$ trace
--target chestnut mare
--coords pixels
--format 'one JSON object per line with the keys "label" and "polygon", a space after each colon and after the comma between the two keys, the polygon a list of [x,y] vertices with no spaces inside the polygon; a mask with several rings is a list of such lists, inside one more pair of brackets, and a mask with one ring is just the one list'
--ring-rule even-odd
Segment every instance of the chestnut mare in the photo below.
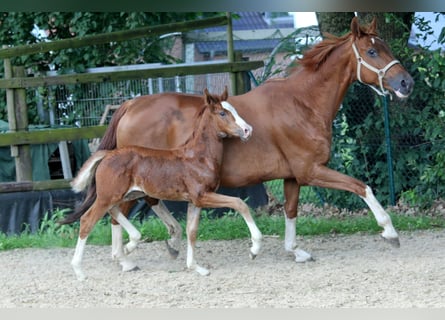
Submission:
{"label": "chestnut mare", "polygon": [[[353,17],[350,32],[342,37],[329,37],[308,50],[299,62],[299,66],[286,78],[268,81],[244,94],[230,97],[228,101],[237,107],[238,113],[255,128],[255,133],[247,143],[243,144],[237,139],[224,140],[224,152],[221,170],[221,185],[227,187],[241,187],[275,179],[283,179],[285,202],[285,250],[293,253],[297,262],[310,261],[311,255],[297,247],[296,236],[296,220],[301,185],[317,186],[348,191],[360,196],[368,205],[383,230],[382,237],[398,247],[400,241],[390,218],[373,194],[371,188],[361,181],[333,170],[326,166],[330,158],[332,131],[332,125],[348,87],[357,80],[370,86],[383,96],[392,92],[399,98],[407,98],[412,91],[414,83],[412,77],[394,57],[386,43],[377,36],[375,18],[368,27],[360,26],[357,19]],[[172,93],[166,93],[134,98],[124,103],[115,113],[98,149],[112,149],[132,145],[162,148],[173,148],[183,143],[193,131],[193,118],[201,109],[201,97],[196,95]],[[171,236],[168,245],[178,250],[182,232],[180,226],[161,201],[151,207],[165,223]],[[117,255],[122,246],[122,235],[120,225],[113,225],[113,255]],[[93,184],[88,193],[96,193]],[[125,214],[129,207],[121,209]]]}
{"label": "chestnut mare", "polygon": [[79,236],[72,264],[78,279],[83,280],[85,276],[81,268],[81,262],[87,238],[97,221],[109,211],[112,217],[121,224],[129,234],[130,240],[126,247],[127,253],[135,249],[141,234],[136,229],[119,210],[119,203],[142,197],[154,199],[190,201],[187,219],[187,241],[188,245],[187,266],[206,276],[210,272],[197,264],[193,254],[199,220],[200,208],[205,207],[217,208],[228,207],[240,212],[249,227],[252,237],[251,258],[255,257],[259,251],[262,236],[251,215],[248,207],[241,199],[214,193],[219,185],[219,175],[223,154],[223,137],[239,137],[242,142],[248,140],[252,133],[252,127],[243,120],[227,101],[227,87],[221,97],[210,95],[205,88],[205,105],[190,123],[195,124],[192,136],[183,146],[170,150],[150,149],[138,146],[133,146],[112,150],[101,150],[94,153],[85,163],[72,183],[73,188],[77,193],[83,190],[95,179],[96,197],[86,198],[84,204],[76,210],[81,214]]}

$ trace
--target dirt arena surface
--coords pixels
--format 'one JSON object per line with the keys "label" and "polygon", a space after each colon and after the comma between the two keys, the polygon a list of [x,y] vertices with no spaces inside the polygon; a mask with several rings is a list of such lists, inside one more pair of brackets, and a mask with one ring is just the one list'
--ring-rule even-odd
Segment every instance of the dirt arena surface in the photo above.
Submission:
{"label": "dirt arena surface", "polygon": [[134,272],[122,273],[118,264],[112,261],[110,247],[88,245],[85,252],[83,267],[88,278],[83,283],[76,279],[70,265],[74,248],[38,249],[22,249],[0,252],[0,308],[33,307],[50,308],[123,307],[236,308],[246,307],[253,308],[275,307],[279,308],[370,307],[374,308],[445,307],[445,229],[401,233],[401,248],[393,248],[375,234],[335,235],[298,238],[300,246],[314,255],[315,261],[302,264],[294,263],[291,255],[284,251],[282,239],[265,236],[262,249],[256,260],[250,260],[248,254],[250,243],[249,239],[226,241],[198,241],[196,256],[201,264],[210,268],[211,275],[204,277],[185,268],[185,240],[180,255],[175,261],[170,258],[163,242],[142,243],[132,256],[142,270]]}

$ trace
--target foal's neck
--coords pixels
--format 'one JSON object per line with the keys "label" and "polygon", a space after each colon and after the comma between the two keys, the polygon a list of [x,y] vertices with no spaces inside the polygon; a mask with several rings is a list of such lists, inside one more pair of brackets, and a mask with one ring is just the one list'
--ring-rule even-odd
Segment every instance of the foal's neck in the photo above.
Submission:
{"label": "foal's neck", "polygon": [[212,116],[210,108],[206,106],[204,110],[200,113],[195,121],[194,129],[191,138],[184,144],[182,148],[185,154],[189,157],[204,157],[212,161],[221,162],[223,149],[223,143],[222,138],[218,136],[218,130],[215,126],[214,120]]}

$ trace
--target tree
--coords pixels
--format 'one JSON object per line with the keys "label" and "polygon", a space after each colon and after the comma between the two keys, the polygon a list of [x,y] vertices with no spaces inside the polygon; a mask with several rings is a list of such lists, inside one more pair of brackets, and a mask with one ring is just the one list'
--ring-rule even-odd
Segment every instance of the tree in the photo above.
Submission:
{"label": "tree", "polygon": [[[179,21],[190,20],[215,15],[215,13],[189,13],[163,12],[159,13],[147,12],[18,12],[2,12],[0,16],[1,31],[0,36],[0,43],[12,46],[34,43],[45,40],[34,37],[31,32],[35,25],[47,32],[47,40],[55,40],[136,28],[144,26],[157,25]],[[71,70],[80,72],[89,67],[95,67],[159,62],[166,63],[176,62],[174,58],[165,53],[165,48],[172,44],[167,40],[163,40],[158,37],[148,37],[125,42],[112,43],[84,48],[63,50],[56,52],[39,54],[23,57],[18,57],[14,64],[27,66],[40,71],[54,69],[62,71]]]}

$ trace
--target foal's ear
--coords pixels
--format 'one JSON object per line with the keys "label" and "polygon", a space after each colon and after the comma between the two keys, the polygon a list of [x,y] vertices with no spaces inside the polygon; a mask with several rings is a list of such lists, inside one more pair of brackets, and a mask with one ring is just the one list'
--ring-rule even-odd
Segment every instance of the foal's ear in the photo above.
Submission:
{"label": "foal's ear", "polygon": [[368,33],[371,34],[377,34],[377,21],[375,17],[374,17],[371,23],[368,28]]}
{"label": "foal's ear", "polygon": [[204,91],[204,98],[205,104],[210,105],[212,104],[212,97],[209,92],[207,88],[205,88]]}
{"label": "foal's ear", "polygon": [[221,97],[221,101],[226,101],[228,97],[228,89],[226,85],[224,88],[224,92],[222,93],[220,99]]}
{"label": "foal's ear", "polygon": [[353,38],[360,38],[362,34],[360,26],[358,20],[358,18],[356,16],[352,18],[351,25],[351,31]]}

